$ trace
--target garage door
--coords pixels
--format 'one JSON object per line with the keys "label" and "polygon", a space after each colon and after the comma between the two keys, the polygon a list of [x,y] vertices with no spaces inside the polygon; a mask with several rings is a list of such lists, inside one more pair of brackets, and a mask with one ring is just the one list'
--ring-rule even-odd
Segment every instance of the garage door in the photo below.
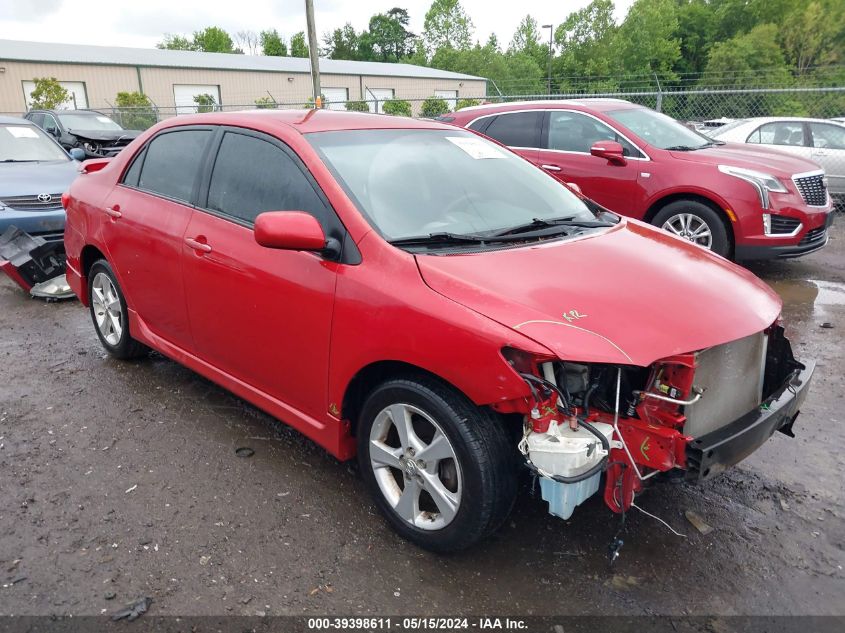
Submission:
{"label": "garage door", "polygon": [[173,87],[177,115],[186,114],[192,114],[197,112],[197,104],[194,97],[205,94],[210,95],[214,100],[214,104],[221,104],[219,89],[219,85],[184,85],[174,84]]}
{"label": "garage door", "polygon": [[322,88],[322,93],[327,103],[327,108],[333,110],[345,110],[345,104],[348,99],[348,88]]}
{"label": "garage door", "polygon": [[394,95],[394,89],[372,88],[367,88],[365,93],[369,108],[371,112],[383,113],[383,105],[385,100],[393,99]]}
{"label": "garage door", "polygon": [[449,107],[452,111],[456,110],[457,106],[457,102],[458,92],[455,90],[434,90],[434,96],[443,99],[447,103]]}
{"label": "garage door", "polygon": [[[68,100],[56,108],[58,109],[87,109],[88,105],[84,82],[59,81],[60,85],[66,89],[70,95]],[[32,81],[23,81],[23,87],[26,99],[27,110],[31,107],[32,98],[31,93],[35,88],[35,83]]]}

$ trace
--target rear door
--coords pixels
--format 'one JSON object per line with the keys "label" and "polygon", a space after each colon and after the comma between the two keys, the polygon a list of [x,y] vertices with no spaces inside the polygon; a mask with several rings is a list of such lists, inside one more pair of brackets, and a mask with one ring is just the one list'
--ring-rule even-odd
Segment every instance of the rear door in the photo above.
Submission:
{"label": "rear door", "polygon": [[102,212],[108,216],[103,231],[111,262],[119,278],[129,305],[152,332],[180,348],[191,349],[191,343],[181,266],[181,258],[184,233],[193,212],[191,204],[197,192],[199,169],[212,137],[212,130],[209,126],[166,130],[155,137],[134,157],[119,183],[106,198]]}
{"label": "rear door", "polygon": [[[585,113],[568,110],[551,110],[546,113],[538,159],[539,165],[564,183],[576,183],[587,197],[612,210],[625,215],[638,215],[640,203],[644,197],[638,182],[641,167],[648,162],[648,158],[621,134],[603,122]],[[624,165],[611,164],[605,159],[590,155],[590,149],[595,143],[608,140],[620,143],[628,162]]]}
{"label": "rear door", "polygon": [[831,123],[821,123],[813,122],[809,124],[812,149],[811,158],[823,167],[828,178],[830,192],[839,195],[845,194],[845,126]]}
{"label": "rear door", "polygon": [[342,226],[300,159],[289,147],[273,137],[240,128],[225,128],[221,133],[215,158],[207,167],[202,196],[188,226],[182,256],[191,329],[199,357],[242,382],[313,416],[325,415],[329,346],[337,265],[312,252],[269,249],[258,245],[253,232],[254,219],[263,211],[301,210],[315,215],[328,236],[337,235]]}
{"label": "rear door", "polygon": [[533,163],[537,165],[543,114],[538,110],[506,112],[481,118],[470,123],[468,127],[498,141]]}

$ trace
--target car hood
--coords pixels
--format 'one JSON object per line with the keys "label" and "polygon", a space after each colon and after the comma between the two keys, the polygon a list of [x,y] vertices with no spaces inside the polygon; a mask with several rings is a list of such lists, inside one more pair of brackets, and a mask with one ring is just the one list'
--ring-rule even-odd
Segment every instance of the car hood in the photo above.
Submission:
{"label": "car hood", "polygon": [[80,163],[70,160],[65,161],[54,161],[18,163],[0,163],[0,199],[7,197],[37,195],[43,193],[55,194],[65,192],[78,174]]}
{"label": "car hood", "polygon": [[780,314],[781,300],[770,288],[751,273],[702,248],[635,221],[625,220],[614,228],[575,239],[542,243],[525,247],[462,255],[416,255],[418,266],[425,283],[435,291],[536,341],[560,358],[588,362],[617,363],[644,366],[671,355],[699,350],[748,336],[771,325]]}
{"label": "car hood", "polygon": [[141,134],[141,131],[133,130],[118,130],[112,131],[68,129],[70,133],[77,137],[100,142],[104,142],[122,140],[126,140],[127,143]]}
{"label": "car hood", "polygon": [[723,164],[766,172],[781,177],[790,178],[797,173],[819,170],[821,166],[810,160],[785,152],[768,148],[761,148],[750,144],[726,143],[726,144],[688,152],[670,152],[674,158],[688,161],[716,165]]}

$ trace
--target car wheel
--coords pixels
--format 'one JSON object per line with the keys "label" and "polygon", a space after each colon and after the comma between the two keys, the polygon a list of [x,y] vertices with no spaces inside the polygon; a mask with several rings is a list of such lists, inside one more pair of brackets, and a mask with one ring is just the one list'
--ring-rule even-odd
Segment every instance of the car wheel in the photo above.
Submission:
{"label": "car wheel", "polygon": [[457,551],[468,547],[495,531],[509,514],[517,493],[517,465],[515,444],[509,440],[502,417],[487,409],[477,407],[456,390],[434,379],[420,377],[412,379],[396,379],[383,383],[370,394],[363,406],[357,430],[360,471],[379,509],[398,533],[421,547],[438,552]]}
{"label": "car wheel", "polygon": [[680,200],[668,204],[656,214],[652,221],[653,224],[675,235],[707,248],[724,257],[728,257],[730,253],[730,241],[728,235],[728,230],[719,214],[708,205],[694,200]]}
{"label": "car wheel", "polygon": [[148,348],[131,337],[128,325],[128,314],[126,302],[119,284],[110,265],[104,259],[93,263],[88,275],[88,291],[90,310],[95,329],[102,344],[111,355],[120,359],[128,359],[140,357],[148,353]]}

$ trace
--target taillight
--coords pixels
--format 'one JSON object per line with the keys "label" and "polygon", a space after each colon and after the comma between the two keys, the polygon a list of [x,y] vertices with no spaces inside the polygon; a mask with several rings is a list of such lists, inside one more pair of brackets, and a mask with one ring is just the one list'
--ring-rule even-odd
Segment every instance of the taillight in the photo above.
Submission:
{"label": "taillight", "polygon": [[61,194],[61,201],[62,207],[66,210],[68,207],[70,199],[69,193],[66,192]]}

